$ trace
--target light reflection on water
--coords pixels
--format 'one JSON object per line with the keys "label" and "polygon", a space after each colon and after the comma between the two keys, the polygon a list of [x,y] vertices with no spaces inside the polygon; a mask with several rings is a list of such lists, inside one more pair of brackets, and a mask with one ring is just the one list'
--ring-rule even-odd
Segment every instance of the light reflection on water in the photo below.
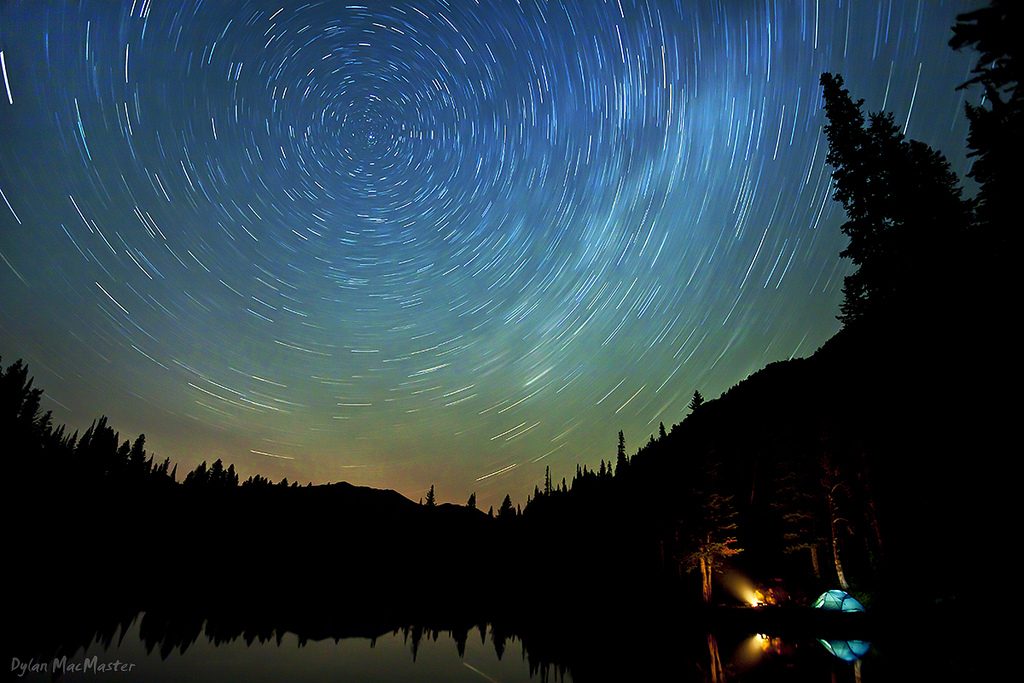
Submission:
{"label": "light reflection on water", "polygon": [[[787,679],[795,680],[794,675],[798,675],[800,680],[855,681],[859,683],[863,680],[862,659],[870,654],[871,646],[868,641],[835,639],[799,640],[791,641],[764,633],[755,633],[741,640],[732,651],[729,665],[725,671],[716,671],[715,663],[723,654],[715,638],[708,635],[709,663],[709,674],[706,679],[711,682],[774,680],[777,672],[781,670],[788,671]],[[821,670],[822,677],[817,676],[815,669]]]}

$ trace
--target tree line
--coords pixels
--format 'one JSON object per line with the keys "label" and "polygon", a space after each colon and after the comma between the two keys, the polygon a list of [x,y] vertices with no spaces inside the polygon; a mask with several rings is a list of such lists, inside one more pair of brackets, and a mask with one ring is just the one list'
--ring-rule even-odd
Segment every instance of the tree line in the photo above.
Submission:
{"label": "tree line", "polygon": [[178,480],[178,466],[168,458],[158,461],[145,450],[146,434],[139,434],[134,440],[125,439],[109,424],[106,416],[99,417],[80,435],[78,431],[69,434],[66,425],[54,425],[52,411],[41,412],[42,389],[35,387],[28,367],[21,359],[6,367],[0,361],[0,404],[5,408],[0,428],[13,452],[21,455],[10,462],[11,468],[25,476],[72,481],[89,485],[106,484],[118,486],[165,487],[178,485],[195,490],[213,490],[240,487],[266,488],[272,486],[297,487],[298,483],[285,478],[276,483],[257,473],[240,482],[233,463],[226,465],[218,458],[209,466],[205,460]]}

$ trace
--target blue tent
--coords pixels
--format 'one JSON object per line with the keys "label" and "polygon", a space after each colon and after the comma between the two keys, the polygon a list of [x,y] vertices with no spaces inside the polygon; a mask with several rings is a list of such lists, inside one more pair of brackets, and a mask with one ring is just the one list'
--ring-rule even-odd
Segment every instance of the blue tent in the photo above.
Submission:
{"label": "blue tent", "polygon": [[819,641],[830,653],[839,659],[846,662],[853,662],[867,654],[870,648],[870,642],[859,640],[827,640],[819,639]]}
{"label": "blue tent", "polygon": [[813,607],[831,611],[854,612],[862,612],[866,610],[861,603],[849,594],[843,591],[834,589],[824,593],[813,603]]}

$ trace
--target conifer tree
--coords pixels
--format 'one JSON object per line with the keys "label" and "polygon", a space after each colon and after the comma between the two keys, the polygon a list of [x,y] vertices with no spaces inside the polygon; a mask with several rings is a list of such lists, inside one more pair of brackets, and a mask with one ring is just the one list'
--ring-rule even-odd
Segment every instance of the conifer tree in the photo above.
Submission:
{"label": "conifer tree", "polygon": [[807,553],[815,578],[821,576],[819,551],[825,540],[821,531],[824,506],[820,488],[814,476],[805,463],[795,458],[785,458],[778,462],[774,480],[774,494],[769,505],[779,517],[783,534],[783,550],[786,554]]}
{"label": "conifer tree", "polygon": [[626,472],[629,463],[626,455],[624,435],[623,431],[619,430],[618,437],[617,456],[615,468],[615,475],[619,477],[623,476]]}
{"label": "conifer tree", "polygon": [[821,77],[827,123],[824,130],[830,148],[825,160],[833,167],[834,199],[842,203],[848,219],[841,228],[850,241],[840,255],[851,260],[857,269],[845,278],[840,318],[846,326],[868,319],[888,318],[901,311],[925,310],[924,306],[942,305],[940,288],[948,286],[948,261],[955,257],[955,249],[971,220],[971,205],[962,200],[958,180],[944,157],[920,141],[906,141],[890,113],[872,113],[866,122],[862,110],[863,100],[852,100],[841,76],[824,73]]}
{"label": "conifer tree", "polygon": [[720,462],[711,462],[706,467],[701,488],[697,491],[697,508],[693,519],[689,521],[688,529],[690,550],[682,559],[687,571],[700,571],[703,601],[709,604],[712,599],[712,576],[722,569],[724,560],[742,552],[742,548],[737,547],[737,515],[732,494],[725,492],[723,479],[720,474]]}
{"label": "conifer tree", "polygon": [[515,509],[513,506],[510,495],[507,493],[499,509],[498,514],[498,519],[510,519],[515,517]]}
{"label": "conifer tree", "polygon": [[128,464],[134,475],[140,476],[144,473],[145,467],[145,434],[140,434],[132,446],[128,456]]}
{"label": "conifer tree", "polygon": [[979,54],[970,79],[961,85],[960,89],[980,84],[984,92],[982,104],[965,104],[970,127],[968,138],[969,156],[974,159],[969,176],[979,183],[977,212],[979,221],[987,233],[986,239],[994,255],[1015,258],[1015,250],[1006,251],[1010,243],[1011,229],[1002,223],[1017,213],[1020,187],[1019,163],[1024,156],[1024,101],[1019,85],[1021,67],[1019,59],[1024,13],[1020,0],[993,0],[988,7],[959,15],[949,44],[957,50],[970,46]]}
{"label": "conifer tree", "polygon": [[702,406],[704,402],[704,398],[699,390],[695,390],[688,407],[692,414],[694,412]]}

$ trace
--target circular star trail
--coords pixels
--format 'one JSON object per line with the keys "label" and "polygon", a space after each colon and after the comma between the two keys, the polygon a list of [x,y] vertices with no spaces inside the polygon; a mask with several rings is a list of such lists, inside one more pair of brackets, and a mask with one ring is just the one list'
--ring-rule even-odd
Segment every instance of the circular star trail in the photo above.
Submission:
{"label": "circular star trail", "polygon": [[79,428],[101,413],[126,433],[147,432],[150,449],[188,465],[220,457],[247,473],[393,487],[415,498],[435,482],[441,499],[462,500],[475,489],[484,504],[526,493],[550,465],[556,481],[583,464],[611,458],[621,428],[631,450],[682,417],[694,388],[712,397],[768,362],[810,353],[833,333],[845,264],[839,260],[841,212],[831,200],[817,81],[821,71],[838,71],[869,109],[891,109],[908,135],[943,149],[963,171],[964,94],[953,89],[967,74],[970,58],[945,47],[954,16],[971,5],[933,2],[720,2],[480,0],[344,3],[94,1],[5,3],[0,10],[1,351],[6,362],[25,357],[57,418]]}

